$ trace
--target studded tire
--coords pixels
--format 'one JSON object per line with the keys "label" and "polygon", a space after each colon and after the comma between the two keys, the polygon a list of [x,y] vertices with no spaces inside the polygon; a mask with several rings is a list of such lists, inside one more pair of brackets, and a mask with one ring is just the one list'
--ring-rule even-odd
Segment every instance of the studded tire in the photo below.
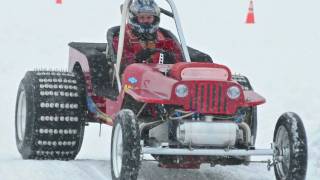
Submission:
{"label": "studded tire", "polygon": [[85,88],[83,80],[69,72],[49,71],[29,71],[22,80],[19,87],[17,96],[15,117],[16,137],[17,148],[24,159],[39,159],[62,160],[70,160],[74,159],[80,150],[82,143],[84,132],[86,113]]}

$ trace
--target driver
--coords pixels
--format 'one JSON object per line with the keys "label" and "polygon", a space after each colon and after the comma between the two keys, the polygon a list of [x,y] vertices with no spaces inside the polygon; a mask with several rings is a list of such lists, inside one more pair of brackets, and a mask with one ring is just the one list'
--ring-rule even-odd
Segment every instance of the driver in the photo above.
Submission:
{"label": "driver", "polygon": [[[128,22],[126,26],[124,42],[124,47],[122,60],[121,64],[126,66],[133,63],[149,63],[172,64],[183,61],[180,47],[175,40],[166,35],[159,30],[160,16],[160,9],[156,3],[152,0],[136,0],[130,5],[129,14],[129,18]],[[119,37],[115,36],[113,40],[113,45],[117,50]]]}

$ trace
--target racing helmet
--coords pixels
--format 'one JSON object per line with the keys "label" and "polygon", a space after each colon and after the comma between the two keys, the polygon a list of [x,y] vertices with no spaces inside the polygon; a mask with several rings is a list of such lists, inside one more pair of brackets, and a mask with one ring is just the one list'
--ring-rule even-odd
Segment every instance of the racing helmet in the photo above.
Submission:
{"label": "racing helmet", "polygon": [[[160,9],[158,5],[153,1],[155,0],[134,0],[130,6],[129,11],[129,17],[128,24],[130,24],[135,35],[136,35],[141,38],[150,40],[155,38],[155,35],[159,27],[160,19]],[[141,14],[149,14],[155,17],[153,23],[139,23],[138,20],[138,15]]]}

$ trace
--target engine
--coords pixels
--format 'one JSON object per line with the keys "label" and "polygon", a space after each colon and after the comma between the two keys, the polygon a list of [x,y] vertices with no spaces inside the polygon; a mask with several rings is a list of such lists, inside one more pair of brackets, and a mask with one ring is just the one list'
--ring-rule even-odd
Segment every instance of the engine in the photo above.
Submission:
{"label": "engine", "polygon": [[197,147],[204,147],[227,148],[232,148],[238,145],[250,146],[251,142],[251,131],[248,125],[244,122],[237,123],[233,121],[227,120],[212,120],[208,121],[200,120],[202,121],[194,120],[183,120],[181,121],[168,121],[157,126],[149,130],[149,137],[157,142],[153,145],[159,146],[160,144],[175,141],[179,144],[184,146]]}

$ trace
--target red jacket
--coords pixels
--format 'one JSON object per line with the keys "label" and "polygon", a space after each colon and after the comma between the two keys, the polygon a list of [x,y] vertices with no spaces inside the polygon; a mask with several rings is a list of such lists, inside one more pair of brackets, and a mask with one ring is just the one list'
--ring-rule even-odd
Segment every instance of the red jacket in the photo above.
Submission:
{"label": "red jacket", "polygon": [[[126,27],[124,42],[124,48],[123,53],[122,60],[121,64],[129,65],[130,64],[135,63],[135,55],[139,52],[145,48],[151,48],[149,49],[156,48],[161,49],[167,52],[173,53],[173,54],[175,58],[175,63],[184,61],[183,60],[181,50],[179,44],[173,39],[164,36],[158,29],[157,33],[157,37],[155,41],[150,41],[146,42],[144,41],[140,41],[132,32],[131,28],[128,24]],[[113,46],[116,51],[114,52],[117,52],[119,37],[115,36],[113,40]],[[152,57],[152,63],[158,63],[159,59],[160,53],[155,53]]]}

